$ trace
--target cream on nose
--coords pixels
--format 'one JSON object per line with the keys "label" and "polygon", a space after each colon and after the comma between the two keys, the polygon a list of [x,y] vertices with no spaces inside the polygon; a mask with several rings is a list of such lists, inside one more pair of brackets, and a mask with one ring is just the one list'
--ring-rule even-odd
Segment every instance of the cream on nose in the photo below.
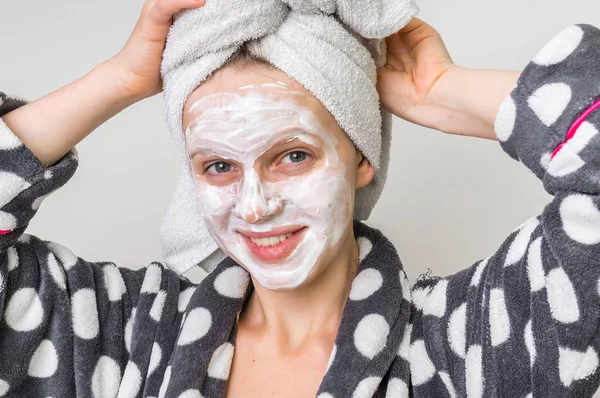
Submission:
{"label": "cream on nose", "polygon": [[279,214],[282,209],[282,201],[278,198],[266,198],[262,184],[258,175],[255,170],[250,170],[244,177],[238,201],[234,210],[236,216],[250,223],[258,223],[263,221],[274,215]]}

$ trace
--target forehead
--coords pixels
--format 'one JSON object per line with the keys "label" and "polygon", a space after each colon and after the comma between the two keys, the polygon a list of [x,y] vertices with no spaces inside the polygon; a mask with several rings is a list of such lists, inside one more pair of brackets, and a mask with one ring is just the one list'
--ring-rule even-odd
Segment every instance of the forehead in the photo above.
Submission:
{"label": "forehead", "polygon": [[209,125],[213,128],[221,127],[227,129],[276,120],[280,118],[297,119],[313,118],[312,123],[317,123],[324,129],[345,136],[332,115],[328,111],[313,95],[284,73],[274,68],[267,66],[251,66],[243,68],[230,66],[220,70],[191,94],[184,108],[183,127],[186,132],[191,123]]}

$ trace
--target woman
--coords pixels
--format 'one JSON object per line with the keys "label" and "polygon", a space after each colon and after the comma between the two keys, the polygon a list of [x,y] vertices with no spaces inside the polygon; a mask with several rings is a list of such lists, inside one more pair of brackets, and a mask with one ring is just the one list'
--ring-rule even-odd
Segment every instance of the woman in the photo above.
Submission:
{"label": "woman", "polygon": [[[507,101],[502,102],[517,83],[516,73],[467,70],[453,65],[437,32],[417,19],[388,40],[388,64],[380,71],[379,90],[385,106],[400,117],[446,132],[493,138],[497,109],[496,132],[506,151],[532,169],[556,198],[541,215],[518,228],[495,255],[450,278],[419,282],[410,295],[395,250],[379,232],[351,220],[354,191],[371,183],[375,169],[355,147],[324,106],[304,88],[275,68],[244,57],[223,68],[190,95],[183,114],[187,148],[197,177],[196,191],[202,206],[213,205],[212,233],[222,249],[238,262],[227,259],[197,287],[156,263],[138,272],[79,260],[63,247],[22,234],[42,198],[66,182],[77,166],[72,147],[101,123],[133,103],[160,91],[159,65],[172,14],[200,3],[166,0],[147,4],[125,49],[78,81],[29,105],[1,95],[4,126],[0,125],[0,175],[3,187],[0,197],[0,265],[3,322],[0,327],[0,396],[172,396],[176,397],[257,396],[381,397],[422,396],[590,396],[598,385],[598,286],[600,238],[598,187],[599,116],[594,100],[598,97],[598,80],[590,66],[599,61],[600,31],[588,26],[569,28],[536,57]],[[258,228],[286,217],[294,221],[316,200],[327,214],[278,230]],[[252,117],[272,127],[284,110],[286,125],[302,126],[292,137],[275,127],[249,133]],[[311,244],[283,278],[273,263],[285,263],[309,237]],[[314,199],[291,181],[306,184],[326,181]],[[480,96],[463,96],[465,84],[485,87]],[[231,184],[243,186],[239,194],[227,198]],[[331,227],[324,239],[317,233]],[[294,198],[293,204],[276,198]]]}

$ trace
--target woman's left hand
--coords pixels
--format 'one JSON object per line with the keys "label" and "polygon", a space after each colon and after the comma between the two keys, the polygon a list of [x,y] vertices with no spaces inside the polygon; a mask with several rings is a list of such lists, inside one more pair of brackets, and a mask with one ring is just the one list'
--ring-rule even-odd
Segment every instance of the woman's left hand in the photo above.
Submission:
{"label": "woman's left hand", "polygon": [[470,69],[456,66],[453,62],[439,33],[429,25],[418,19],[413,19],[409,24],[397,33],[387,38],[388,53],[387,64],[378,72],[378,89],[382,103],[389,111],[402,118],[411,122],[448,133],[491,139],[495,139],[494,122],[496,114],[501,103],[515,86],[520,73],[508,71]]}
{"label": "woman's left hand", "polygon": [[387,47],[387,64],[378,71],[378,89],[383,105],[394,114],[406,120],[428,127],[437,127],[435,122],[440,116],[434,105],[435,90],[450,69],[455,66],[439,33],[431,26],[420,20],[415,18],[400,31],[386,39]]}

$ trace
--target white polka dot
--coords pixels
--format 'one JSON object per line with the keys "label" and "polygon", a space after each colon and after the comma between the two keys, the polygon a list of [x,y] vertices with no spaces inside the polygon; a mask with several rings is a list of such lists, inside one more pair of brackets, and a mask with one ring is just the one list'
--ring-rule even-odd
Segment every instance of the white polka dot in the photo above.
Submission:
{"label": "white polka dot", "polygon": [[141,387],[142,381],[141,373],[139,369],[136,364],[130,361],[127,365],[124,373],[123,378],[119,392],[117,398],[135,398],[137,395]]}
{"label": "white polka dot", "polygon": [[168,366],[164,374],[162,383],[159,391],[159,395],[158,398],[164,398],[167,390],[168,390],[168,386],[170,381],[171,373],[171,366]]}
{"label": "white polka dot", "polygon": [[491,290],[490,295],[489,309],[490,313],[490,331],[492,346],[497,346],[507,341],[510,336],[511,327],[505,300],[504,291],[501,289],[496,288]]}
{"label": "white polka dot", "polygon": [[316,398],[334,398],[333,395],[332,395],[328,393],[322,393]]}
{"label": "white polka dot", "polygon": [[527,272],[529,277],[531,290],[532,292],[536,292],[542,289],[545,285],[545,272],[543,268],[541,245],[542,245],[542,237],[539,237],[531,244],[528,252],[527,261]]}
{"label": "white polka dot", "polygon": [[17,219],[11,214],[6,212],[0,211],[0,230],[9,231],[13,231],[16,229],[17,225]]}
{"label": "white polka dot", "polygon": [[44,179],[49,180],[53,178],[53,172],[50,170],[46,170],[44,173]]}
{"label": "white polka dot", "polygon": [[162,359],[162,351],[159,345],[155,342],[152,349],[149,363],[148,372],[148,376],[152,374],[158,367]]}
{"label": "white polka dot", "polygon": [[542,122],[544,124],[549,127],[553,125],[563,113],[570,102],[572,95],[571,88],[567,85],[563,83],[551,83],[541,87],[537,90],[532,95],[528,100],[529,107],[533,110],[536,115]]}
{"label": "white polka dot", "polygon": [[364,379],[359,383],[353,394],[353,398],[371,398],[374,394],[381,381],[381,377],[376,377],[372,376]]}
{"label": "white polka dot", "polygon": [[2,171],[0,171],[0,186],[3,188],[0,191],[0,207],[2,207],[10,202],[22,192],[32,185],[19,176],[13,173]]}
{"label": "white polka dot", "polygon": [[359,262],[361,262],[368,256],[371,251],[373,246],[371,241],[368,238],[364,237],[358,237],[356,240],[359,252]]}
{"label": "white polka dot", "polygon": [[412,330],[412,326],[409,322],[406,327],[404,332],[403,337],[398,349],[398,355],[402,358],[408,361],[410,360],[410,350]]}
{"label": "white polka dot", "polygon": [[16,247],[12,246],[10,247],[9,247],[7,251],[8,261],[8,272],[12,271],[18,267],[19,263],[19,258],[18,253]]}
{"label": "white polka dot", "polygon": [[[3,120],[0,119],[0,150],[11,150],[17,148],[21,145],[21,141],[18,138],[8,127]],[[0,106],[2,102],[0,98]]]}
{"label": "white polka dot", "polygon": [[482,351],[481,346],[475,345],[468,348],[465,364],[466,380],[466,390],[468,398],[479,398],[483,396],[484,377],[482,367]]}
{"label": "white polka dot", "polygon": [[358,324],[354,333],[354,343],[356,348],[361,354],[369,359],[372,359],[384,349],[390,329],[388,324],[383,316],[378,314],[371,314],[364,317]]}
{"label": "white polka dot", "polygon": [[371,268],[362,271],[356,276],[353,282],[349,296],[350,300],[358,301],[359,300],[363,300],[369,297],[379,290],[383,283],[383,278],[381,274],[378,270]]}
{"label": "white polka dot", "polygon": [[387,391],[385,398],[409,398],[409,389],[406,383],[402,380],[398,378],[392,378],[388,383]]}
{"label": "white polka dot", "polygon": [[535,230],[539,225],[537,218],[532,218],[525,223],[512,242],[506,256],[504,267],[513,265],[520,261],[526,253],[532,235]]}
{"label": "white polka dot", "polygon": [[243,298],[249,283],[249,275],[243,268],[236,266],[227,269],[216,277],[214,283],[214,287],[218,293],[225,297],[237,299]]}
{"label": "white polka dot", "polygon": [[136,307],[132,309],[131,315],[129,319],[126,324],[124,332],[125,345],[128,352],[131,352],[133,326],[136,314],[137,307]]}
{"label": "white polka dot", "polygon": [[557,177],[562,177],[572,173],[578,170],[586,164],[580,157],[579,154],[599,132],[594,125],[586,121],[582,123],[573,137],[566,142],[550,162],[547,170],[550,175]]}
{"label": "white polka dot", "polygon": [[152,264],[147,267],[144,280],[142,286],[141,293],[158,293],[161,284],[162,274],[161,270],[158,265]]}
{"label": "white polka dot", "polygon": [[457,394],[452,382],[452,381],[448,373],[440,371],[438,374],[440,378],[445,386],[450,398],[456,398]]}
{"label": "white polka dot", "polygon": [[587,195],[579,194],[572,194],[564,199],[560,206],[560,214],[564,229],[567,235],[573,240],[579,243],[587,245],[592,245],[600,243],[600,212],[596,207],[591,197]]}
{"label": "white polka dot", "polygon": [[77,263],[78,257],[73,254],[70,250],[61,245],[57,243],[52,242],[48,242],[47,245],[48,249],[56,256],[62,265],[63,268],[68,271]]}
{"label": "white polka dot", "polygon": [[335,359],[337,352],[337,346],[334,344],[333,348],[328,361],[326,369],[326,374],[335,360]]}
{"label": "white polka dot", "polygon": [[192,343],[200,339],[206,335],[210,329],[212,322],[212,318],[210,312],[204,308],[197,308],[189,312],[179,337],[178,344],[180,346]]}
{"label": "white polka dot", "polygon": [[533,62],[542,66],[548,66],[557,64],[563,61],[576,50],[583,38],[584,32],[579,26],[574,25],[567,28],[562,31],[556,36],[534,57]]}
{"label": "white polka dot", "polygon": [[178,300],[178,311],[180,312],[184,312],[187,308],[192,296],[196,290],[196,287],[190,287],[181,292],[180,292]]}
{"label": "white polka dot", "polygon": [[179,395],[179,398],[202,398],[202,397],[199,391],[195,389],[189,389]]}
{"label": "white polka dot", "polygon": [[428,293],[424,303],[423,312],[426,315],[430,315],[438,317],[443,317],[445,313],[446,309],[446,303],[447,297],[446,293],[448,284],[448,280],[439,280],[436,284],[429,293]]}
{"label": "white polka dot", "polygon": [[496,135],[499,140],[504,142],[509,139],[513,132],[516,120],[516,105],[512,97],[508,96],[503,102],[500,107],[496,117],[495,124],[495,129]]}
{"label": "white polka dot", "polygon": [[421,385],[429,381],[435,375],[435,368],[428,354],[423,340],[417,340],[411,345],[410,356],[410,366],[412,379],[412,383],[415,387]]}
{"label": "white polka dot", "polygon": [[431,290],[431,286],[427,286],[423,288],[414,288],[411,295],[412,301],[415,306],[417,309],[422,311],[425,305],[426,299]]}
{"label": "white polka dot", "polygon": [[79,338],[88,340],[97,337],[99,330],[99,324],[95,294],[93,290],[87,288],[77,291],[72,298],[72,319],[74,332]]}
{"label": "white polka dot", "polygon": [[466,355],[466,311],[467,305],[464,303],[454,311],[450,317],[448,324],[448,331],[447,329],[448,339],[452,351],[460,357],[464,359]]}
{"label": "white polka dot", "polygon": [[125,283],[120,272],[118,268],[114,265],[109,264],[103,267],[104,279],[105,286],[108,294],[109,301],[119,301],[126,292],[126,288]]}
{"label": "white polka dot", "polygon": [[485,258],[487,259],[482,260],[477,266],[470,282],[471,287],[472,286],[478,286],[480,282],[482,274],[485,269],[486,268],[489,261],[489,258]]}
{"label": "white polka dot", "polygon": [[94,398],[116,398],[118,392],[121,380],[120,368],[116,361],[108,356],[101,356],[95,368],[92,378],[92,390]]}
{"label": "white polka dot", "polygon": [[55,282],[61,289],[66,290],[66,277],[64,271],[60,265],[59,265],[57,260],[53,253],[50,252],[47,259],[49,271]]}
{"label": "white polka dot", "polygon": [[563,177],[572,173],[578,170],[586,164],[577,154],[572,152],[568,146],[571,141],[570,141],[565,144],[553,158],[549,160],[547,170],[550,175],[556,177]]}
{"label": "white polka dot", "polygon": [[8,326],[17,331],[25,332],[34,330],[40,326],[44,317],[44,313],[41,301],[35,289],[31,288],[23,288],[16,291],[12,296],[9,301],[4,314],[5,320]]}
{"label": "white polka dot", "polygon": [[153,304],[149,313],[150,317],[157,322],[161,322],[160,321],[162,314],[166,297],[166,292],[162,291],[159,291],[156,296],[153,302]]}
{"label": "white polka dot", "polygon": [[58,365],[58,358],[56,350],[53,344],[50,340],[44,340],[39,345],[30,361],[28,371],[29,376],[37,378],[47,378],[52,376],[56,372]]}
{"label": "white polka dot", "polygon": [[573,381],[584,379],[593,374],[599,366],[599,360],[596,351],[591,347],[589,347],[586,352],[580,352],[565,348],[559,348],[559,373],[562,384],[567,387],[571,385]]}
{"label": "white polka dot", "polygon": [[0,397],[1,397],[5,396],[8,391],[9,391],[10,387],[9,383],[1,379],[0,380]]}
{"label": "white polka dot", "polygon": [[528,350],[530,358],[530,366],[533,367],[536,357],[536,351],[535,340],[533,336],[532,327],[532,321],[530,320],[527,324],[524,331],[524,338],[525,344]]}
{"label": "white polka dot", "polygon": [[222,344],[219,348],[216,349],[211,358],[208,368],[208,376],[214,378],[222,380],[227,380],[229,376],[234,354],[234,347],[231,343],[227,343]]}
{"label": "white polka dot", "polygon": [[562,268],[555,268],[549,272],[546,281],[546,288],[552,317],[558,321],[567,324],[577,322],[580,316],[580,313],[574,288],[569,278]]}

